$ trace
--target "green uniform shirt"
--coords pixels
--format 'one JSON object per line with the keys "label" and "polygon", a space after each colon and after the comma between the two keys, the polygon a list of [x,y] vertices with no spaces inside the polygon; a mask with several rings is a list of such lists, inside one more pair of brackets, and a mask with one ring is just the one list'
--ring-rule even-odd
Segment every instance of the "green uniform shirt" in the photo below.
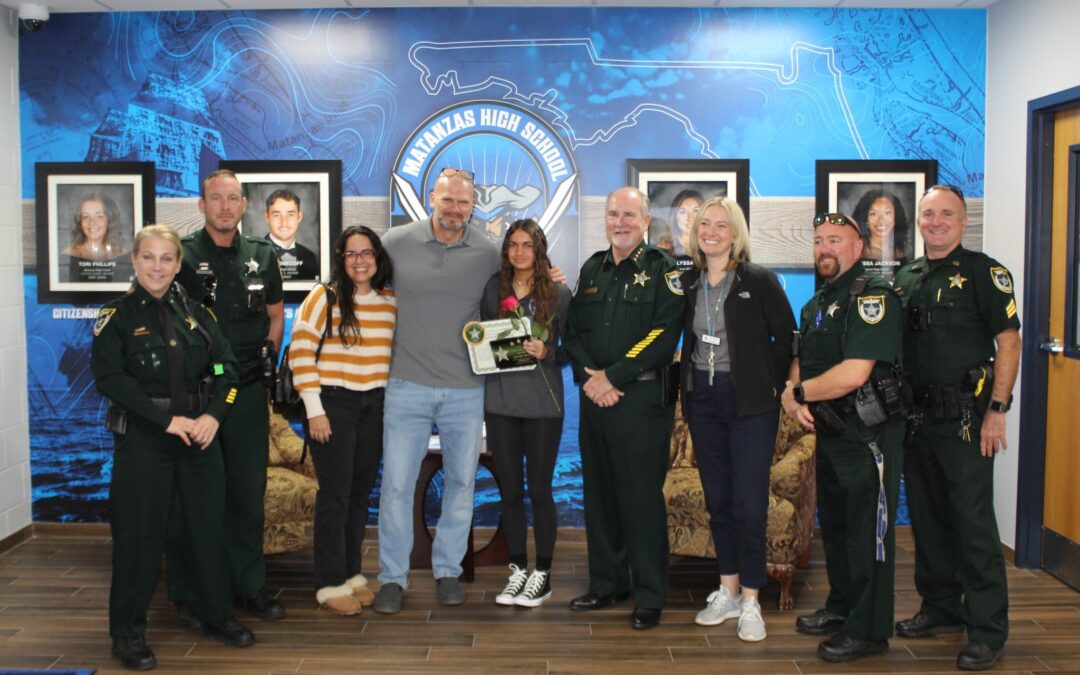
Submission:
{"label": "green uniform shirt", "polygon": [[620,387],[636,379],[641,373],[664,366],[672,361],[674,350],[680,337],[685,306],[685,300],[676,263],[667,253],[643,244],[616,266],[610,249],[593,254],[583,265],[571,304],[565,344],[579,382],[589,379],[582,368],[603,369],[612,385]]}
{"label": "green uniform shirt", "polygon": [[[168,362],[158,302],[136,283],[133,291],[104,305],[95,324],[91,352],[91,369],[100,393],[130,413],[139,416],[165,430],[173,417],[152,403],[150,399],[170,397]],[[214,391],[206,411],[221,423],[236,394],[237,366],[229,345],[211,314],[199,303],[184,297],[176,290],[169,290],[164,299],[168,304],[177,340],[184,354],[184,383],[188,395],[197,393],[200,380],[208,374],[213,374]]]}
{"label": "green uniform shirt", "polygon": [[[203,302],[209,296],[208,279],[213,278],[215,286],[212,309],[239,362],[245,364],[257,358],[259,346],[268,338],[270,322],[265,306],[283,302],[282,278],[278,262],[270,242],[266,239],[246,237],[238,233],[230,247],[218,247],[204,228],[183,238],[183,264],[178,279],[193,299]],[[252,307],[257,301],[249,302],[249,296],[257,295],[259,291],[251,287],[263,285],[261,307]]]}
{"label": "green uniform shirt", "polygon": [[[901,329],[902,314],[900,301],[887,282],[876,275],[868,274],[859,262],[833,282],[824,284],[801,310],[800,328],[803,338],[799,359],[800,378],[805,381],[821,374],[846,359],[871,359],[876,361],[872,377],[879,379],[887,376],[889,369],[901,356]],[[852,298],[850,292],[853,282],[861,275],[867,275],[868,282],[860,294]],[[842,337],[846,325],[846,338]]]}
{"label": "green uniform shirt", "polygon": [[928,327],[913,331],[912,318],[904,321],[904,366],[912,386],[919,389],[936,384],[959,385],[968,371],[987,362],[995,353],[995,336],[1005,330],[1020,327],[1011,274],[1005,267],[983,253],[970,251],[959,246],[944,258],[932,262],[924,256],[902,267],[895,278],[895,288],[909,317],[913,310],[927,315]]}

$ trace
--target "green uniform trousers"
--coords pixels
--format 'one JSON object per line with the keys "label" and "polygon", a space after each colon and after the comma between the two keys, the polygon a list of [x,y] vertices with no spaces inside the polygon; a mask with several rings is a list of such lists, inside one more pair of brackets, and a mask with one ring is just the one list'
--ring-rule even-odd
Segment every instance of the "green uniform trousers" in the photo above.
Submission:
{"label": "green uniform trousers", "polygon": [[[144,634],[147,622],[146,614],[161,571],[161,560],[170,519],[192,525],[185,536],[189,543],[188,555],[196,583],[191,588],[198,614],[204,621],[219,622],[233,614],[225,557],[223,460],[219,444],[215,441],[204,452],[195,446],[185,446],[179,438],[169,435],[132,415],[126,435],[114,437],[116,445],[110,491],[113,556],[109,612],[111,637],[134,637]],[[181,513],[169,513],[177,507]]]}
{"label": "green uniform trousers", "polygon": [[967,624],[969,641],[983,643],[995,648],[1001,648],[1007,639],[1009,626],[1006,575],[993,501],[993,458],[981,456],[979,430],[982,421],[977,415],[972,418],[971,441],[964,441],[959,435],[961,424],[959,420],[934,421],[925,416],[914,448],[905,450],[904,465],[908,503],[916,547],[915,579],[917,590],[923,599],[921,611],[940,621]]}
{"label": "green uniform trousers", "polygon": [[[265,386],[258,381],[239,390],[236,398],[218,432],[225,469],[225,527],[228,568],[233,594],[243,597],[252,597],[264,588],[266,569],[263,553],[264,500],[267,478],[269,416]],[[170,597],[173,601],[194,602],[194,591],[197,587],[189,554],[183,537],[170,536],[168,554]],[[173,532],[179,531],[174,523]]]}
{"label": "green uniform trousers", "polygon": [[853,638],[867,640],[887,639],[892,635],[894,615],[895,539],[894,526],[900,479],[900,450],[904,426],[899,421],[886,423],[876,434],[876,441],[884,456],[884,481],[887,504],[888,527],[885,538],[885,561],[880,563],[875,560],[877,506],[879,493],[879,477],[873,455],[866,441],[859,440],[855,432],[850,430],[854,422],[848,419],[849,430],[838,436],[817,435],[816,470],[818,513],[830,589],[825,609],[848,618],[841,632]]}
{"label": "green uniform trousers", "polygon": [[634,590],[636,607],[662,610],[666,599],[669,557],[666,510],[663,488],[669,456],[669,440],[674,421],[674,406],[661,406],[659,381],[632,382],[623,388],[626,395],[612,408],[599,408],[582,393],[580,413],[580,435],[590,592],[607,595]]}

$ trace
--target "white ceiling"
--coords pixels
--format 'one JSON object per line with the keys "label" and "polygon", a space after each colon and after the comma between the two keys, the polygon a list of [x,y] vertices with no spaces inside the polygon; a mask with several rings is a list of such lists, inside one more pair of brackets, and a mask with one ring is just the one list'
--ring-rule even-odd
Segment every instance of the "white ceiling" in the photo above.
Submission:
{"label": "white ceiling", "polygon": [[[182,10],[244,10],[267,9],[324,8],[416,7],[551,7],[584,6],[612,7],[627,6],[679,7],[717,7],[722,8],[751,7],[927,8],[948,9],[952,8],[971,9],[987,8],[998,0],[530,0],[526,1],[516,0],[31,0],[36,4],[44,5],[52,12],[149,11]],[[15,8],[21,3],[17,0],[2,0],[0,4]]]}

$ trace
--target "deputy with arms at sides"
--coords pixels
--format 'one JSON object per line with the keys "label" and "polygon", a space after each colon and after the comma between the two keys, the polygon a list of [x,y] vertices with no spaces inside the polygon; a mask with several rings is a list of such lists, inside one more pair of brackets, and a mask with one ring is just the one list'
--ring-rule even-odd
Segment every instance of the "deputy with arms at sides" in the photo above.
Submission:
{"label": "deputy with arms at sides", "polygon": [[995,516],[993,492],[994,456],[1006,447],[1006,413],[1010,406],[1021,353],[1020,323],[1011,275],[1005,267],[985,254],[964,249],[960,241],[967,226],[966,202],[958,187],[934,186],[919,200],[918,223],[927,254],[901,269],[894,285],[905,306],[904,364],[915,393],[916,407],[909,422],[904,463],[908,501],[916,547],[915,583],[923,604],[915,616],[895,624],[898,635],[918,638],[967,630],[968,643],[957,656],[957,667],[968,671],[993,668],[1003,649],[1009,629],[1006,573]]}
{"label": "deputy with arms at sides", "polygon": [[589,567],[589,592],[570,601],[574,611],[593,611],[628,599],[632,589],[636,605],[631,617],[632,628],[647,629],[659,624],[666,597],[669,558],[665,500],[662,491],[669,456],[668,447],[674,420],[674,396],[664,396],[664,370],[671,364],[685,310],[685,301],[675,261],[666,253],[643,243],[650,220],[647,197],[636,188],[626,187],[611,192],[606,203],[605,226],[610,248],[593,254],[583,265],[571,306],[565,345],[581,388],[580,440]]}
{"label": "deputy with arms at sides", "polygon": [[842,213],[826,213],[814,218],[814,266],[824,283],[802,310],[799,339],[782,403],[788,414],[817,433],[816,470],[818,511],[830,589],[824,608],[796,620],[797,631],[814,635],[836,634],[819,644],[817,652],[825,661],[842,662],[887,652],[892,629],[895,559],[894,521],[900,476],[900,445],[904,429],[896,365],[900,359],[901,307],[888,282],[867,272],[860,261],[863,245],[857,222]]}
{"label": "deputy with arms at sides", "polygon": [[775,274],[750,262],[749,233],[744,214],[736,201],[728,197],[706,200],[696,215],[690,233],[689,250],[696,266],[683,274],[682,283],[687,295],[688,309],[683,332],[681,396],[709,513],[721,585],[708,596],[708,606],[697,614],[697,624],[715,625],[738,618],[738,636],[745,641],[759,641],[767,637],[758,597],[766,582],[766,534],[770,472],[778,421],[779,397],[791,364],[791,339],[796,323],[786,296]]}
{"label": "deputy with arms at sides", "polygon": [[95,324],[91,352],[91,368],[98,390],[110,401],[106,424],[113,433],[115,448],[110,494],[113,553],[108,625],[113,642],[112,653],[126,669],[147,670],[156,667],[156,658],[146,643],[147,611],[159,577],[171,509],[187,535],[194,584],[195,612],[206,633],[220,638],[233,647],[247,647],[255,642],[252,632],[234,619],[225,554],[224,510],[225,498],[225,471],[217,432],[236,398],[236,361],[212,314],[173,285],[182,257],[179,235],[168,225],[151,225],[138,231],[132,256],[136,279],[129,293],[104,305]]}
{"label": "deputy with arms at sides", "polygon": [[[265,591],[266,569],[263,551],[264,499],[269,442],[269,415],[267,391],[264,380],[268,360],[274,359],[282,340],[284,321],[282,281],[276,258],[268,240],[241,235],[238,228],[247,203],[235,173],[219,169],[203,180],[203,193],[198,203],[205,218],[205,227],[183,238],[184,258],[179,278],[191,298],[202,300],[216,316],[240,366],[238,392],[229,416],[222,425],[220,436],[226,472],[226,533],[229,573],[236,604],[261,620],[277,620],[285,615],[284,607]],[[170,597],[176,605],[179,625],[194,629],[199,625],[191,613],[191,579],[182,541],[173,541],[169,547]]]}

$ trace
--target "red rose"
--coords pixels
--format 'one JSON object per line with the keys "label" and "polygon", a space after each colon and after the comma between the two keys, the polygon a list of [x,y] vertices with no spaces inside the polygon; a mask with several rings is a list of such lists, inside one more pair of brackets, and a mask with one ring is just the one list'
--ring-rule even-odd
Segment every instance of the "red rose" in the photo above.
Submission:
{"label": "red rose", "polygon": [[503,299],[500,305],[501,309],[507,312],[513,312],[519,308],[519,304],[518,301],[514,295],[510,295]]}

